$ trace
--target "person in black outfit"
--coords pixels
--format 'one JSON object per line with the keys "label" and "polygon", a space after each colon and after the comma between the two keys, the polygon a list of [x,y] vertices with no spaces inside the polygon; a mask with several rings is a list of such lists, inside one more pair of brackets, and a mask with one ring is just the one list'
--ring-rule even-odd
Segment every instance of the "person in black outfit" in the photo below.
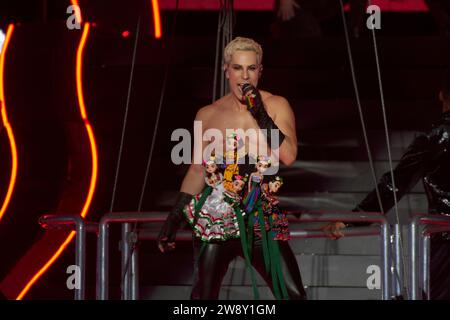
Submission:
{"label": "person in black outfit", "polygon": [[[450,68],[444,74],[443,84],[439,96],[442,106],[442,116],[432,127],[428,132],[418,135],[411,143],[395,168],[394,173],[396,197],[398,201],[416,185],[418,181],[422,180],[428,200],[429,213],[450,216]],[[431,241],[430,280],[430,299],[450,299],[450,233],[432,234]],[[375,189],[368,194],[356,207],[353,211],[376,212],[387,213],[394,205],[394,192],[390,171],[383,175],[378,184],[383,209],[380,208]],[[327,227],[336,239],[343,235],[339,231],[347,226],[354,226],[354,224],[344,224],[340,222]],[[360,223],[357,225],[365,225]]]}

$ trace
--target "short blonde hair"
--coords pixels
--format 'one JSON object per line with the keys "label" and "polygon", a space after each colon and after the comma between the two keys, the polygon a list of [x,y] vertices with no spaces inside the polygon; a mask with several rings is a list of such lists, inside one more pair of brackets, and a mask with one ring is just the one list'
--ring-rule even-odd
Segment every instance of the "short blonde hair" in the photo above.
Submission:
{"label": "short blonde hair", "polygon": [[224,50],[223,57],[223,63],[226,64],[230,63],[233,54],[237,51],[252,51],[256,53],[257,57],[257,64],[261,64],[263,56],[263,51],[261,46],[257,42],[252,39],[243,37],[237,37],[228,43]]}

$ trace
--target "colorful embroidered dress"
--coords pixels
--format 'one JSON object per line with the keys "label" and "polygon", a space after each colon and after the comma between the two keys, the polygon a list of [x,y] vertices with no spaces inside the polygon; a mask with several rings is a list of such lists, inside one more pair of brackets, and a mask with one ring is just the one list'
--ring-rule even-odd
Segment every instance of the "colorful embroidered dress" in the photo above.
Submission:
{"label": "colorful embroidered dress", "polygon": [[[239,196],[225,190],[223,182],[214,188],[208,187],[200,194],[196,195],[189,205],[185,209],[185,215],[189,223],[193,228],[195,236],[203,241],[221,240],[224,241],[231,238],[239,238],[239,227],[236,215],[233,207],[239,204],[241,200]],[[195,215],[195,210],[203,195],[201,194],[210,193],[205,200],[203,205],[199,211],[196,220]],[[196,223],[194,224],[195,219]]]}
{"label": "colorful embroidered dress", "polygon": [[[262,238],[263,255],[267,272],[271,274],[276,299],[287,299],[288,295],[281,269],[279,248],[276,240],[289,240],[289,234],[287,220],[285,216],[278,207],[278,201],[268,187],[263,185],[264,176],[260,175],[262,171],[258,169],[259,173],[255,173],[255,161],[251,164],[250,157],[246,156],[243,163],[218,165],[218,170],[223,170],[223,174],[217,174],[224,180],[213,184],[208,184],[200,194],[196,195],[183,211],[187,220],[192,227],[195,237],[203,241],[205,246],[210,241],[225,241],[232,238],[240,238],[246,263],[251,275],[254,294],[258,300],[259,295],[256,285],[256,277],[251,264],[252,249],[254,237]],[[260,224],[265,224],[265,230],[261,230]],[[246,183],[248,178],[251,178],[250,184]],[[240,193],[245,194],[242,199]]]}
{"label": "colorful embroidered dress", "polygon": [[[285,241],[290,240],[289,226],[286,214],[282,212],[278,205],[279,201],[275,196],[268,192],[264,192],[262,195],[262,211],[264,215],[264,220],[265,228],[266,232],[270,232],[274,240],[280,240]],[[256,237],[261,237],[260,221],[257,210],[253,215],[253,222],[254,232]]]}
{"label": "colorful embroidered dress", "polygon": [[184,212],[186,218],[188,222],[192,227],[195,236],[203,241],[225,241],[231,238],[240,238],[240,232],[238,216],[245,217],[245,213],[241,206],[242,199],[239,194],[245,186],[244,175],[247,174],[252,166],[249,163],[251,159],[247,156],[236,163],[226,164],[218,164],[217,170],[223,172],[217,172],[217,176],[222,177],[222,181],[213,186],[207,184],[202,193],[195,195],[190,204],[185,207]]}

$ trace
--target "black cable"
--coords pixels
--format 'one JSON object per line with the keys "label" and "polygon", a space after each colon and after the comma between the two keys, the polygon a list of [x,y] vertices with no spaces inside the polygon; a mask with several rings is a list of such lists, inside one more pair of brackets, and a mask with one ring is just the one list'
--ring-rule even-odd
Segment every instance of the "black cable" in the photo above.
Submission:
{"label": "black cable", "polygon": [[132,63],[130,71],[130,76],[129,80],[127,98],[124,117],[122,129],[120,145],[119,150],[117,163],[115,175],[112,195],[109,212],[113,212],[113,208],[114,204],[117,187],[119,173],[121,161],[121,157],[123,150],[124,140],[128,115],[132,86],[134,71],[136,57],[138,38],[140,27],[140,14],[137,22],[136,33],[133,51],[132,59]]}
{"label": "black cable", "polygon": [[[131,95],[132,83],[134,72],[136,57],[138,40],[140,27],[140,16],[139,14],[136,28],[136,32],[133,51],[132,60],[128,90],[126,106],[125,110],[124,119],[122,130],[121,141],[119,150],[118,159],[116,170],[112,197],[110,207],[110,212],[112,212],[114,203],[120,167],[121,157],[123,150],[124,139],[126,126],[128,115],[130,99]],[[127,273],[130,255],[127,259],[124,270],[122,276],[122,283]]]}
{"label": "black cable", "polygon": [[[159,120],[165,95],[169,72],[171,64],[171,60],[172,54],[171,50],[174,42],[176,31],[176,27],[177,17],[179,9],[179,0],[177,0],[176,5],[173,23],[171,29],[172,29],[172,33],[168,43],[168,51],[169,53],[166,65],[162,88],[161,93],[156,120],[154,128],[151,146],[146,168],[143,185],[141,191],[140,199],[138,205],[138,212],[141,212],[145,190],[147,183],[150,170],[151,162],[153,155],[154,146],[155,146],[157,130],[159,125]],[[125,278],[125,277],[129,270],[129,266],[131,258],[137,248],[139,244],[138,237],[139,231],[138,233],[137,227],[138,223],[134,221],[132,230],[129,234],[129,237],[125,240],[130,242],[130,251],[126,261],[122,277],[122,284]]]}
{"label": "black cable", "polygon": [[[366,146],[373,180],[374,180],[376,193],[380,209],[382,214],[386,214],[382,205],[381,196],[378,187],[378,183],[376,179],[375,171],[369,146],[367,134],[365,126],[365,122],[362,111],[356,79],[353,62],[352,54],[346,21],[343,2],[342,0],[339,0],[343,22],[346,42],[352,76],[356,99],[364,136]],[[381,102],[387,147],[391,177],[393,185],[394,206],[396,215],[397,222],[400,226],[395,184],[393,170],[390,148],[390,146],[384,100],[384,96],[381,78],[377,46],[374,27],[372,30],[372,35],[374,47],[377,69],[378,80]],[[402,267],[404,271],[407,276],[407,270],[404,263],[405,259],[402,241],[401,238],[401,229],[400,232],[400,249],[402,256]],[[397,270],[395,268],[395,276],[397,277],[397,281],[401,281]],[[408,291],[407,282],[406,284],[406,290]],[[371,4],[369,0],[369,5]]]}

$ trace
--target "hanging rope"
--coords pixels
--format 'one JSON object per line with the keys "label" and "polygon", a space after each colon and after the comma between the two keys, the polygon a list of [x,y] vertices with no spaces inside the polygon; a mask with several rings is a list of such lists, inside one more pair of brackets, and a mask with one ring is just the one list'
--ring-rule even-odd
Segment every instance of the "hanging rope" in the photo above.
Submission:
{"label": "hanging rope", "polygon": [[344,6],[342,0],[340,0],[341,12],[343,21],[345,37],[346,41],[347,49],[352,77],[353,84],[360,120],[365,144],[369,162],[372,178],[374,183],[379,206],[384,215],[384,210],[383,208],[377,180],[374,166],[374,162],[372,156],[368,139],[367,131],[366,127],[365,120],[361,105],[359,90],[356,78],[356,75],[353,60],[352,52],[348,33],[348,29],[345,16]]}
{"label": "hanging rope", "polygon": [[[171,37],[168,43],[168,58],[166,63],[165,70],[161,92],[155,124],[153,132],[153,135],[148,158],[142,187],[138,204],[137,212],[141,212],[147,183],[149,177],[151,165],[159,124],[162,108],[164,101],[171,62],[171,52],[172,46],[174,42],[175,36],[177,18],[179,6],[179,0],[177,0],[176,3],[174,18],[173,23],[171,28],[172,32]],[[136,249],[138,245],[138,234],[137,229],[138,223],[134,221],[132,230],[130,233],[131,235],[135,235],[134,240],[135,241],[131,241],[131,245],[125,266],[122,279],[122,283],[128,271],[131,258]]]}
{"label": "hanging rope", "polygon": [[[376,178],[374,167],[365,127],[365,122],[361,107],[358,88],[355,74],[352,54],[345,15],[343,1],[340,0],[340,5],[344,27],[345,35],[351,70],[353,83],[359,111],[366,146],[368,153],[369,161],[375,185],[376,193],[380,209],[384,215],[385,214],[378,187],[378,182]],[[374,45],[375,57],[376,61],[378,82],[380,94],[384,128],[388,154],[388,158],[391,177],[393,187],[394,205],[397,225],[399,222],[399,217],[395,183],[390,147],[390,143],[385,106],[384,94],[382,84],[380,67],[375,32],[374,28],[372,28],[372,36]],[[401,234],[399,234],[400,245],[400,249],[402,256],[402,267],[407,279],[407,270],[405,264],[405,258],[403,246],[403,242],[401,238]],[[396,277],[399,278],[397,271]],[[370,6],[370,0],[367,2]]]}
{"label": "hanging rope", "polygon": [[[135,36],[134,43],[130,73],[125,111],[123,121],[121,136],[120,145],[119,149],[115,175],[112,195],[109,212],[113,212],[118,180],[119,175],[124,142],[126,128],[128,117],[129,108],[132,89],[132,85],[134,77],[134,73],[136,57],[138,40],[140,28],[140,14],[137,20],[136,32]],[[131,254],[127,259],[125,270],[122,275],[122,283],[127,273],[129,262]],[[123,290],[123,288],[120,289]]]}
{"label": "hanging rope", "polygon": [[127,97],[123,122],[122,129],[120,144],[118,155],[118,159],[117,162],[115,175],[112,195],[109,212],[113,212],[113,210],[115,199],[118,179],[120,168],[121,160],[123,149],[125,133],[128,116],[129,107],[132,87],[135,64],[137,48],[138,39],[140,28],[140,17],[139,15],[137,22],[136,32],[132,57],[132,61],[130,71],[130,76],[129,80]]}
{"label": "hanging rope", "polygon": [[[380,94],[381,104],[383,116],[383,120],[388,156],[389,165],[392,184],[393,190],[394,208],[396,220],[396,224],[400,225],[400,221],[398,209],[397,191],[395,183],[394,171],[392,163],[392,159],[388,126],[385,105],[384,93],[382,83],[378,51],[377,43],[376,39],[375,28],[372,28],[372,35],[377,71],[378,82]],[[401,230],[398,235],[400,244],[400,249],[402,256],[402,265],[403,271],[407,279],[409,279],[408,275],[408,271],[406,267],[405,262],[406,258],[404,252]],[[408,287],[406,283],[406,298],[408,298]],[[368,4],[371,5],[371,1],[368,0]]]}
{"label": "hanging rope", "polygon": [[171,28],[172,32],[167,48],[168,54],[163,81],[161,92],[155,124],[153,133],[152,140],[145,173],[139,201],[138,206],[138,212],[141,212],[142,208],[143,200],[150,171],[153,155],[159,124],[162,108],[164,101],[170,68],[171,64],[172,52],[172,45],[173,47],[176,32],[176,28],[177,18],[179,6],[179,0],[176,0],[176,4],[173,23]]}
{"label": "hanging rope", "polygon": [[[226,81],[224,73],[222,71],[223,53],[224,49],[228,43],[232,40],[233,36],[234,16],[234,0],[220,0],[220,9],[218,23],[216,43],[216,47],[215,64],[213,86],[212,102],[225,95],[229,90],[228,86],[228,82]],[[220,80],[219,89],[219,94],[217,94],[218,79]]]}

